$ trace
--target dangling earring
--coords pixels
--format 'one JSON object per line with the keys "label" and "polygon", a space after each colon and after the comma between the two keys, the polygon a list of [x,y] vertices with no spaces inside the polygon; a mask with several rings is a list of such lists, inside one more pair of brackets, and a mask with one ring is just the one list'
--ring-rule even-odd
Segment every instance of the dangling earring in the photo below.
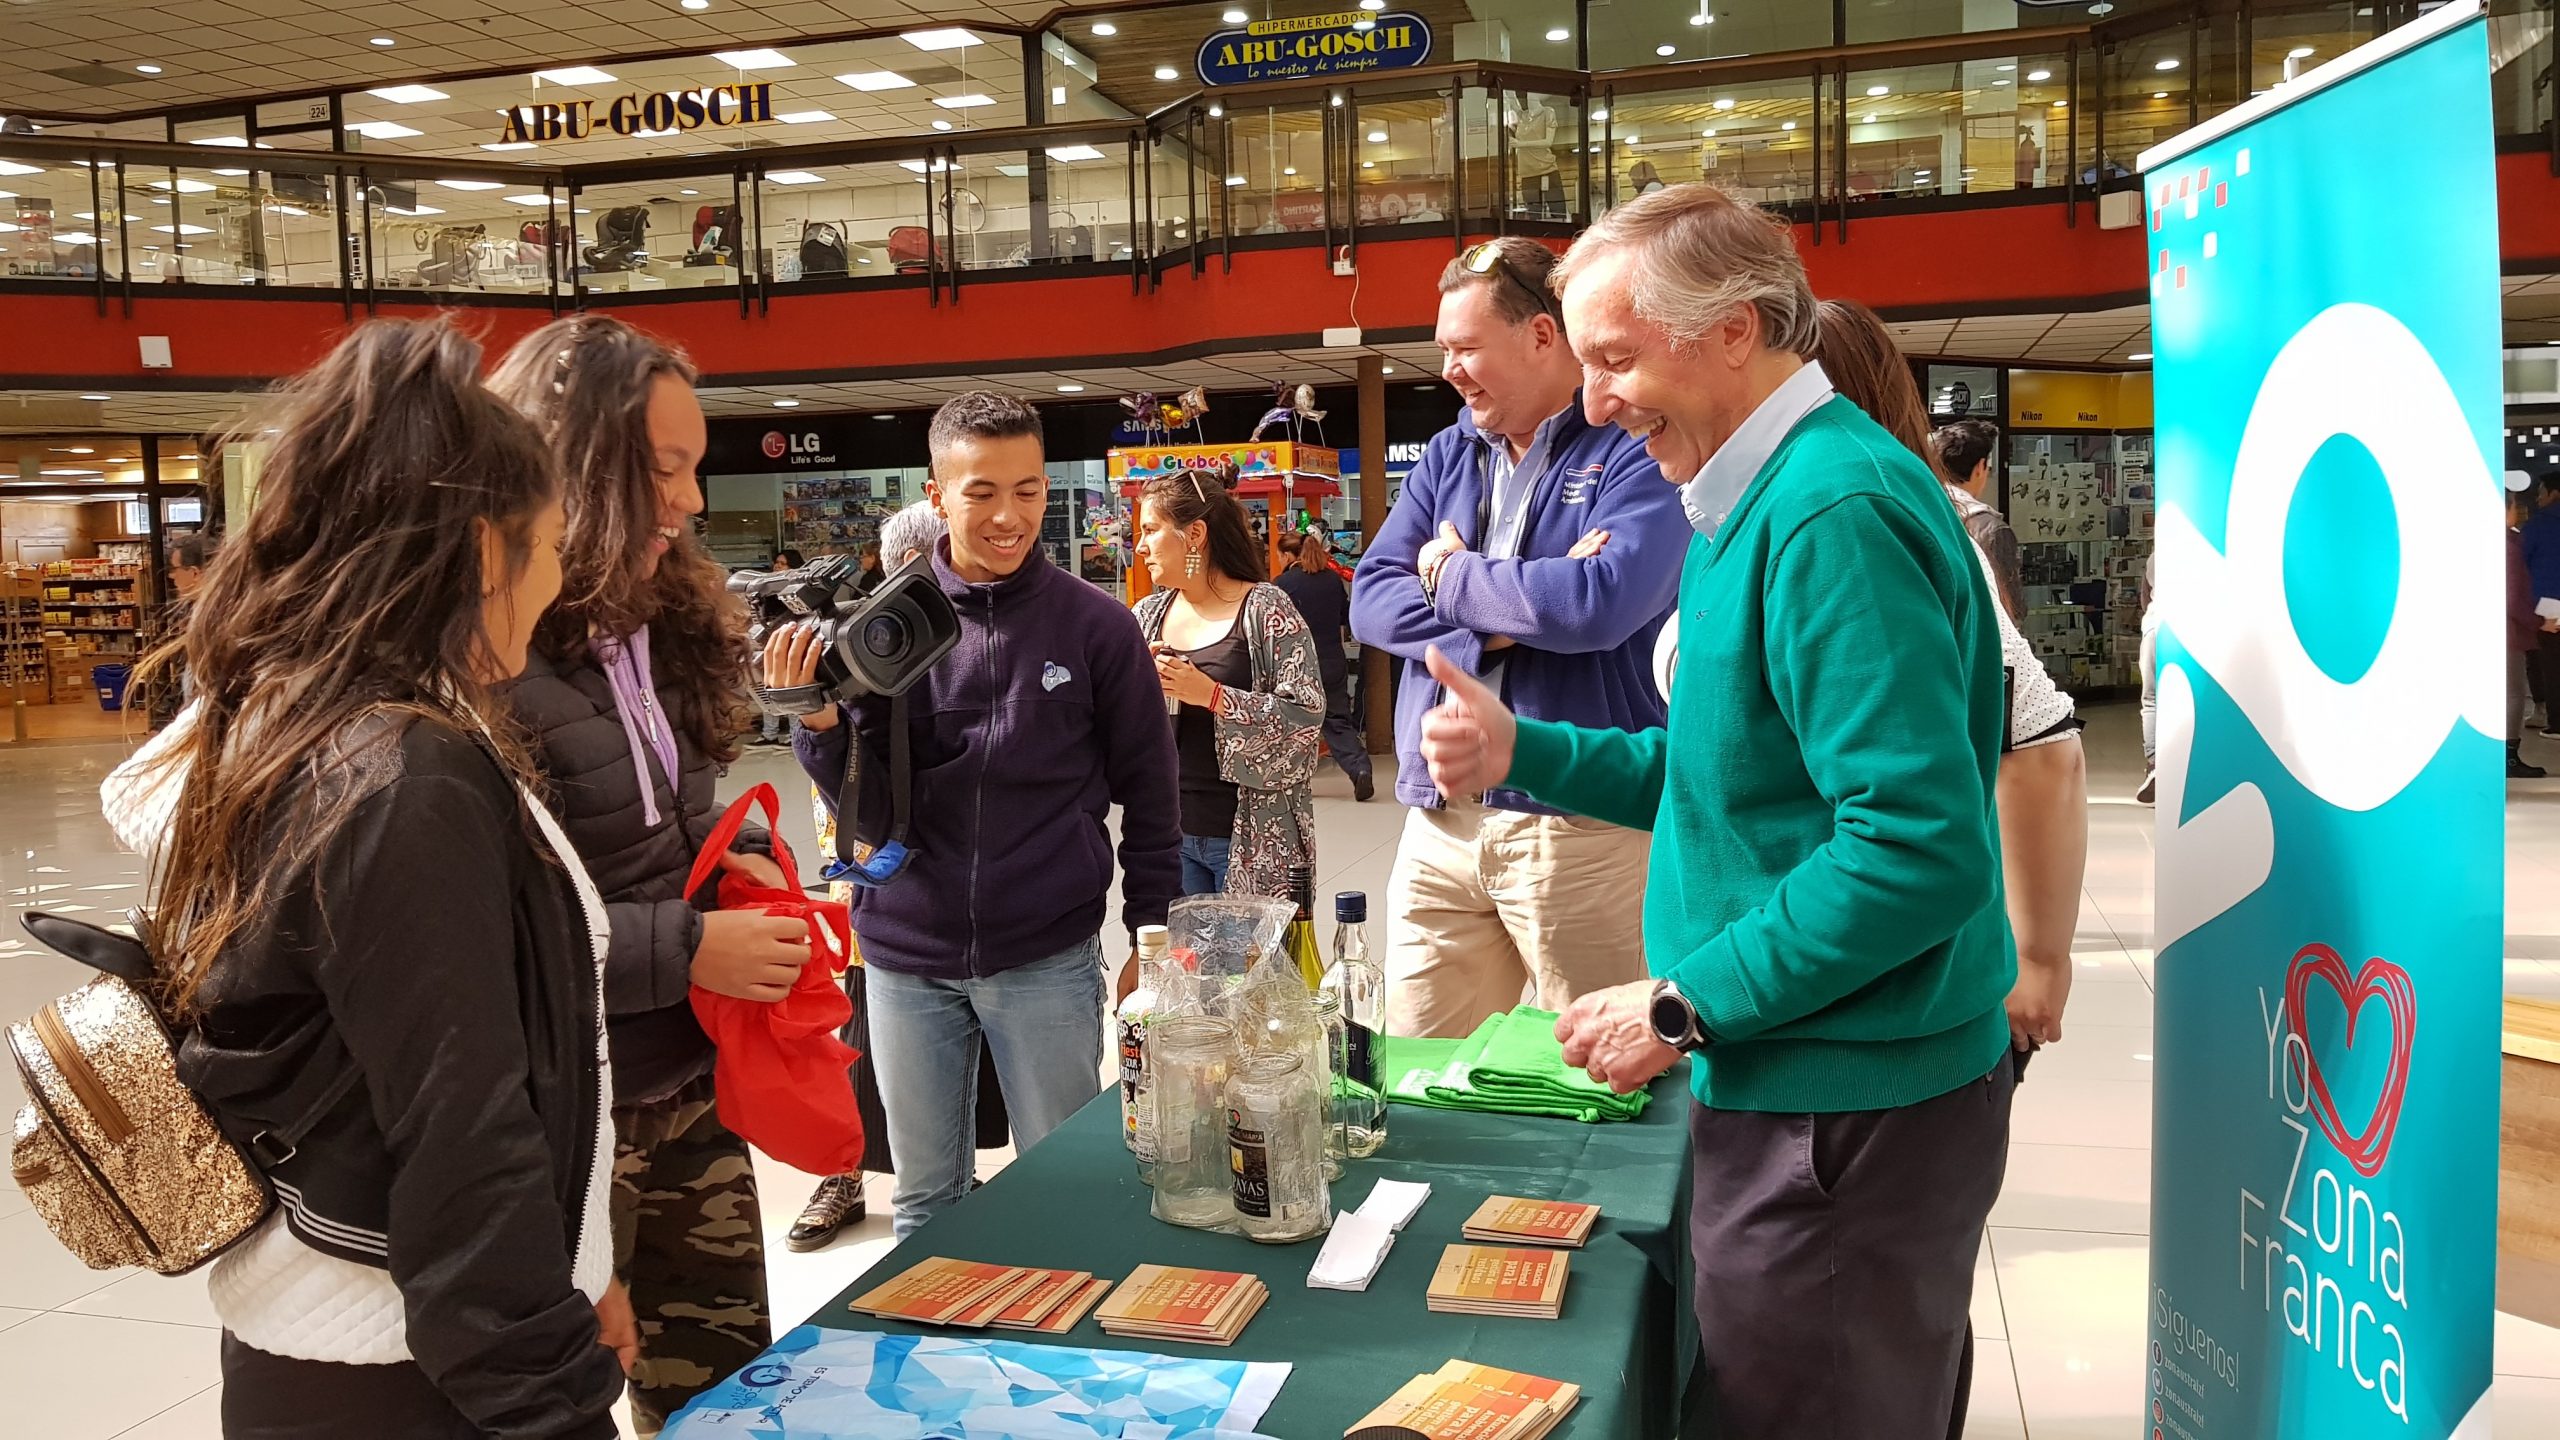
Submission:
{"label": "dangling earring", "polygon": [[1197,548],[1193,548],[1188,551],[1185,562],[1185,573],[1187,578],[1196,578],[1201,574],[1202,568],[1201,551]]}

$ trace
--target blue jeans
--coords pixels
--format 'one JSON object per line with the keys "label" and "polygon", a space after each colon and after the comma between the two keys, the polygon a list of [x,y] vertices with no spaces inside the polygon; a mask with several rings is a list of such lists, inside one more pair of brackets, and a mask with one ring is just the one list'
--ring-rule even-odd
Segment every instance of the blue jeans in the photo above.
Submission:
{"label": "blue jeans", "polygon": [[1027,1151],[1100,1092],[1105,988],[1098,936],[1047,959],[985,978],[944,981],[866,966],[869,1037],[896,1165],[894,1234],[901,1239],[965,1196],[973,1176],[975,1096],[981,1042],[990,1047],[1008,1108],[1017,1151]]}
{"label": "blue jeans", "polygon": [[1183,894],[1187,896],[1220,894],[1224,891],[1227,881],[1232,841],[1227,837],[1205,837],[1186,834],[1181,837],[1180,852]]}

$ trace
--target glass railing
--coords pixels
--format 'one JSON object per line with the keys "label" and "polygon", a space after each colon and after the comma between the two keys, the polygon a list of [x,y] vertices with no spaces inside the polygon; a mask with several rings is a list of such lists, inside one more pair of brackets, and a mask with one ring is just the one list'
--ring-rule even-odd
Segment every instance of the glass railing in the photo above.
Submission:
{"label": "glass railing", "polygon": [[[1595,71],[1474,62],[1178,92],[1146,115],[568,166],[267,147],[212,133],[141,143],[101,129],[0,137],[0,285],[89,285],[104,304],[138,286],[180,284],[262,292],[336,291],[350,307],[414,294],[457,303],[599,304],[717,292],[745,306],[831,286],[959,287],[973,274],[1124,265],[1135,283],[1255,247],[1343,246],[1427,231],[1564,234],[1610,206],[1661,185],[1704,180],[1799,219],[1846,228],[1854,219],[1993,196],[2080,205],[2127,181],[2140,152],[2373,36],[2375,6],[2264,1],[2102,21]],[[2498,129],[2551,137],[2554,0],[2493,0],[2491,36]],[[1049,63],[1073,110],[1104,108],[1069,82],[1126,63],[1096,29],[1097,58]]]}

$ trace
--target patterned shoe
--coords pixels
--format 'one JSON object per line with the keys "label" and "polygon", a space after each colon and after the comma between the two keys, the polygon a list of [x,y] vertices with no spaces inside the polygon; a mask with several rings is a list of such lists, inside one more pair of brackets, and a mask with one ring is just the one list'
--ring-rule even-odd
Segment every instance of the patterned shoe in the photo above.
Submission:
{"label": "patterned shoe", "polygon": [[867,1214],[861,1174],[855,1173],[830,1176],[822,1180],[805,1208],[786,1236],[786,1245],[794,1252],[814,1251],[831,1243],[843,1226],[861,1221]]}

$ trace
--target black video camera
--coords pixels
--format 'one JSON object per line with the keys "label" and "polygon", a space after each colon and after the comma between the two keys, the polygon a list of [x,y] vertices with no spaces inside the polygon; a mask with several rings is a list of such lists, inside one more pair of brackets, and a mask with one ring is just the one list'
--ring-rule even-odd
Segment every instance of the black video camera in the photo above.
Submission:
{"label": "black video camera", "polygon": [[954,647],[960,635],[957,614],[935,580],[929,557],[921,557],[888,577],[868,597],[859,592],[860,565],[853,556],[835,555],[789,571],[739,571],[729,576],[728,589],[746,602],[751,612],[750,639],[758,654],[775,630],[813,623],[822,641],[816,696],[759,689],[768,709],[787,715],[816,707],[791,701],[852,700],[868,695],[895,696],[903,692]]}

